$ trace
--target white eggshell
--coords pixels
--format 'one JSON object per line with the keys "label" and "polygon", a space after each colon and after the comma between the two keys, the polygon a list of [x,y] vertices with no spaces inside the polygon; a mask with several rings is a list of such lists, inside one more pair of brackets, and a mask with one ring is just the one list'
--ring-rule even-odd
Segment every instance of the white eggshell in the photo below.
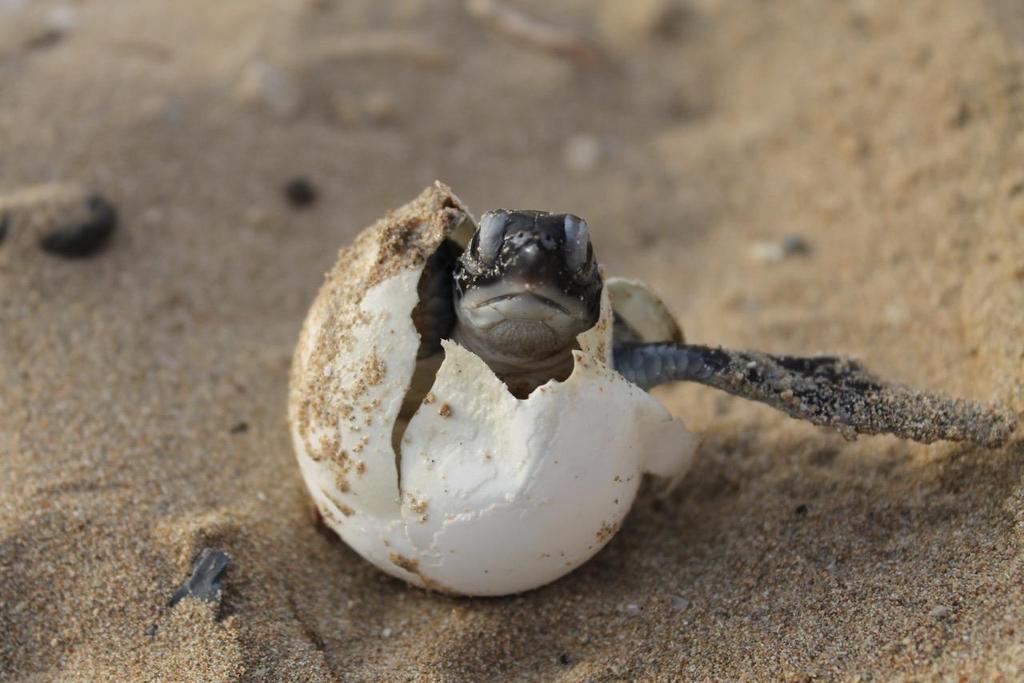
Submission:
{"label": "white eggshell", "polygon": [[[611,310],[607,293],[602,298],[601,320],[581,337],[573,374],[563,382],[550,382],[524,399],[514,398],[480,358],[452,342],[444,342],[445,357],[428,396],[409,423],[401,442],[400,466],[392,447],[392,430],[413,375],[419,341],[412,319],[423,258],[401,260],[388,276],[354,297],[350,282],[344,287],[325,285],[307,318],[296,354],[289,411],[295,448],[305,481],[326,523],[362,556],[386,572],[423,587],[466,595],[499,595],[532,589],[563,576],[595,554],[614,534],[632,504],[644,472],[675,478],[689,468],[696,439],[654,399],[610,369]],[[455,228],[450,214],[462,205],[440,184],[398,212],[448,212],[441,231],[418,245],[431,245]],[[373,248],[375,231],[383,235],[389,226],[385,220],[359,237],[361,250]],[[437,216],[424,216],[419,230],[437,229]],[[381,249],[372,264],[380,265],[387,250]],[[346,249],[340,259],[360,256]],[[353,305],[331,304],[332,296]],[[344,343],[334,340],[344,329]]]}

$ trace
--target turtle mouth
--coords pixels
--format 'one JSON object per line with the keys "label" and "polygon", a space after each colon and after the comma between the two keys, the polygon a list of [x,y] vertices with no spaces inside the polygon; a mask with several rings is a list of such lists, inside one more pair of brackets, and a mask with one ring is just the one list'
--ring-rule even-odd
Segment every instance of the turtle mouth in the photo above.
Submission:
{"label": "turtle mouth", "polygon": [[474,321],[476,327],[485,329],[504,321],[529,321],[554,324],[565,323],[576,324],[588,320],[589,312],[583,302],[550,285],[515,282],[509,282],[474,289],[464,295],[461,303],[463,313]]}
{"label": "turtle mouth", "polygon": [[571,316],[572,314],[568,308],[553,299],[538,293],[528,291],[519,293],[509,293],[495,296],[475,304],[472,308],[479,308],[483,306],[489,306],[508,305],[512,307],[523,305],[532,309],[538,305],[549,308],[561,314]]}

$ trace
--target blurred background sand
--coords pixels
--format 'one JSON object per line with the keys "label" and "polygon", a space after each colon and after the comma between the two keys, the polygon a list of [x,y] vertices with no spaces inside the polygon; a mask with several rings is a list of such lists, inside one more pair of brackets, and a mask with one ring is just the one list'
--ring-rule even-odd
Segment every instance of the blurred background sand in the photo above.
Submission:
{"label": "blurred background sand", "polygon": [[[722,0],[582,1],[160,0],[0,1],[0,195],[48,181],[76,182],[115,201],[121,223],[106,251],[75,262],[45,254],[14,228],[0,247],[0,680],[765,680],[1020,679],[1024,674],[1024,448],[1019,438],[997,453],[949,443],[923,447],[880,436],[853,442],[698,386],[658,390],[670,409],[705,436],[695,468],[668,500],[644,493],[618,536],[591,563],[551,586],[515,598],[456,600],[420,591],[382,575],[310,521],[284,418],[288,363],[303,315],[336,253],[362,227],[441,178],[475,211],[504,206],[575,212],[587,218],[607,272],[642,277],[661,292],[694,341],[793,353],[836,352],[858,357],[886,378],[1024,409],[1024,11],[1012,0],[726,2]],[[166,602],[206,545],[232,554],[221,605]],[[281,187],[299,176],[320,190],[317,203],[300,211],[286,203]],[[810,253],[780,249],[787,236],[798,236]]]}

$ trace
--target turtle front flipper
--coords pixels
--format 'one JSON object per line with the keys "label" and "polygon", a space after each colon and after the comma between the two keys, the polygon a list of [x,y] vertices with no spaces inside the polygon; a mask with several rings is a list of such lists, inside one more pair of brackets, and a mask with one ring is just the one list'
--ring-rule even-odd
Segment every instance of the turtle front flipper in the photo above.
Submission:
{"label": "turtle front flipper", "polygon": [[847,438],[855,438],[857,433],[872,434],[887,433],[925,443],[941,440],[968,441],[992,448],[1002,446],[1014,431],[1018,418],[1005,407],[988,408],[980,403],[917,391],[880,380],[868,373],[862,365],[849,359],[827,356],[804,358],[683,344],[657,344],[626,344],[616,348],[614,358],[615,368],[629,380],[645,389],[672,381],[694,381],[740,397],[765,403],[793,417],[836,429]]}

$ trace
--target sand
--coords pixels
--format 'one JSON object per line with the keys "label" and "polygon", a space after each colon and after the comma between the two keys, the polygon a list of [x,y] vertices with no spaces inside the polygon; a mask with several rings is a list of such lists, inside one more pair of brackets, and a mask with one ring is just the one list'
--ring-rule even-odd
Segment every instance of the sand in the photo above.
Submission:
{"label": "sand", "polygon": [[[566,681],[1020,679],[1024,674],[1024,447],[1019,436],[1000,451],[866,436],[856,442],[699,386],[658,390],[668,407],[704,436],[694,469],[667,499],[646,488],[621,531],[594,560],[561,581],[523,596],[483,600],[456,599],[414,589],[380,573],[311,522],[284,415],[290,360],[301,321],[336,253],[362,227],[441,178],[476,212],[501,205],[571,211],[587,218],[607,272],[645,278],[661,292],[693,341],[801,354],[825,351],[857,357],[882,377],[1024,410],[1024,15],[1014,1],[938,0],[756,3],[502,1],[553,27],[537,42],[494,19],[494,3],[252,0],[48,3],[1,0],[0,5],[0,195],[58,181],[101,192],[117,206],[121,224],[105,251],[72,261],[39,250],[36,220],[15,220],[0,248],[0,680]],[[166,607],[205,546],[231,554],[219,605],[191,599]],[[293,208],[281,189],[299,175],[319,188],[315,205]],[[773,250],[788,234],[802,237],[809,253]]]}

